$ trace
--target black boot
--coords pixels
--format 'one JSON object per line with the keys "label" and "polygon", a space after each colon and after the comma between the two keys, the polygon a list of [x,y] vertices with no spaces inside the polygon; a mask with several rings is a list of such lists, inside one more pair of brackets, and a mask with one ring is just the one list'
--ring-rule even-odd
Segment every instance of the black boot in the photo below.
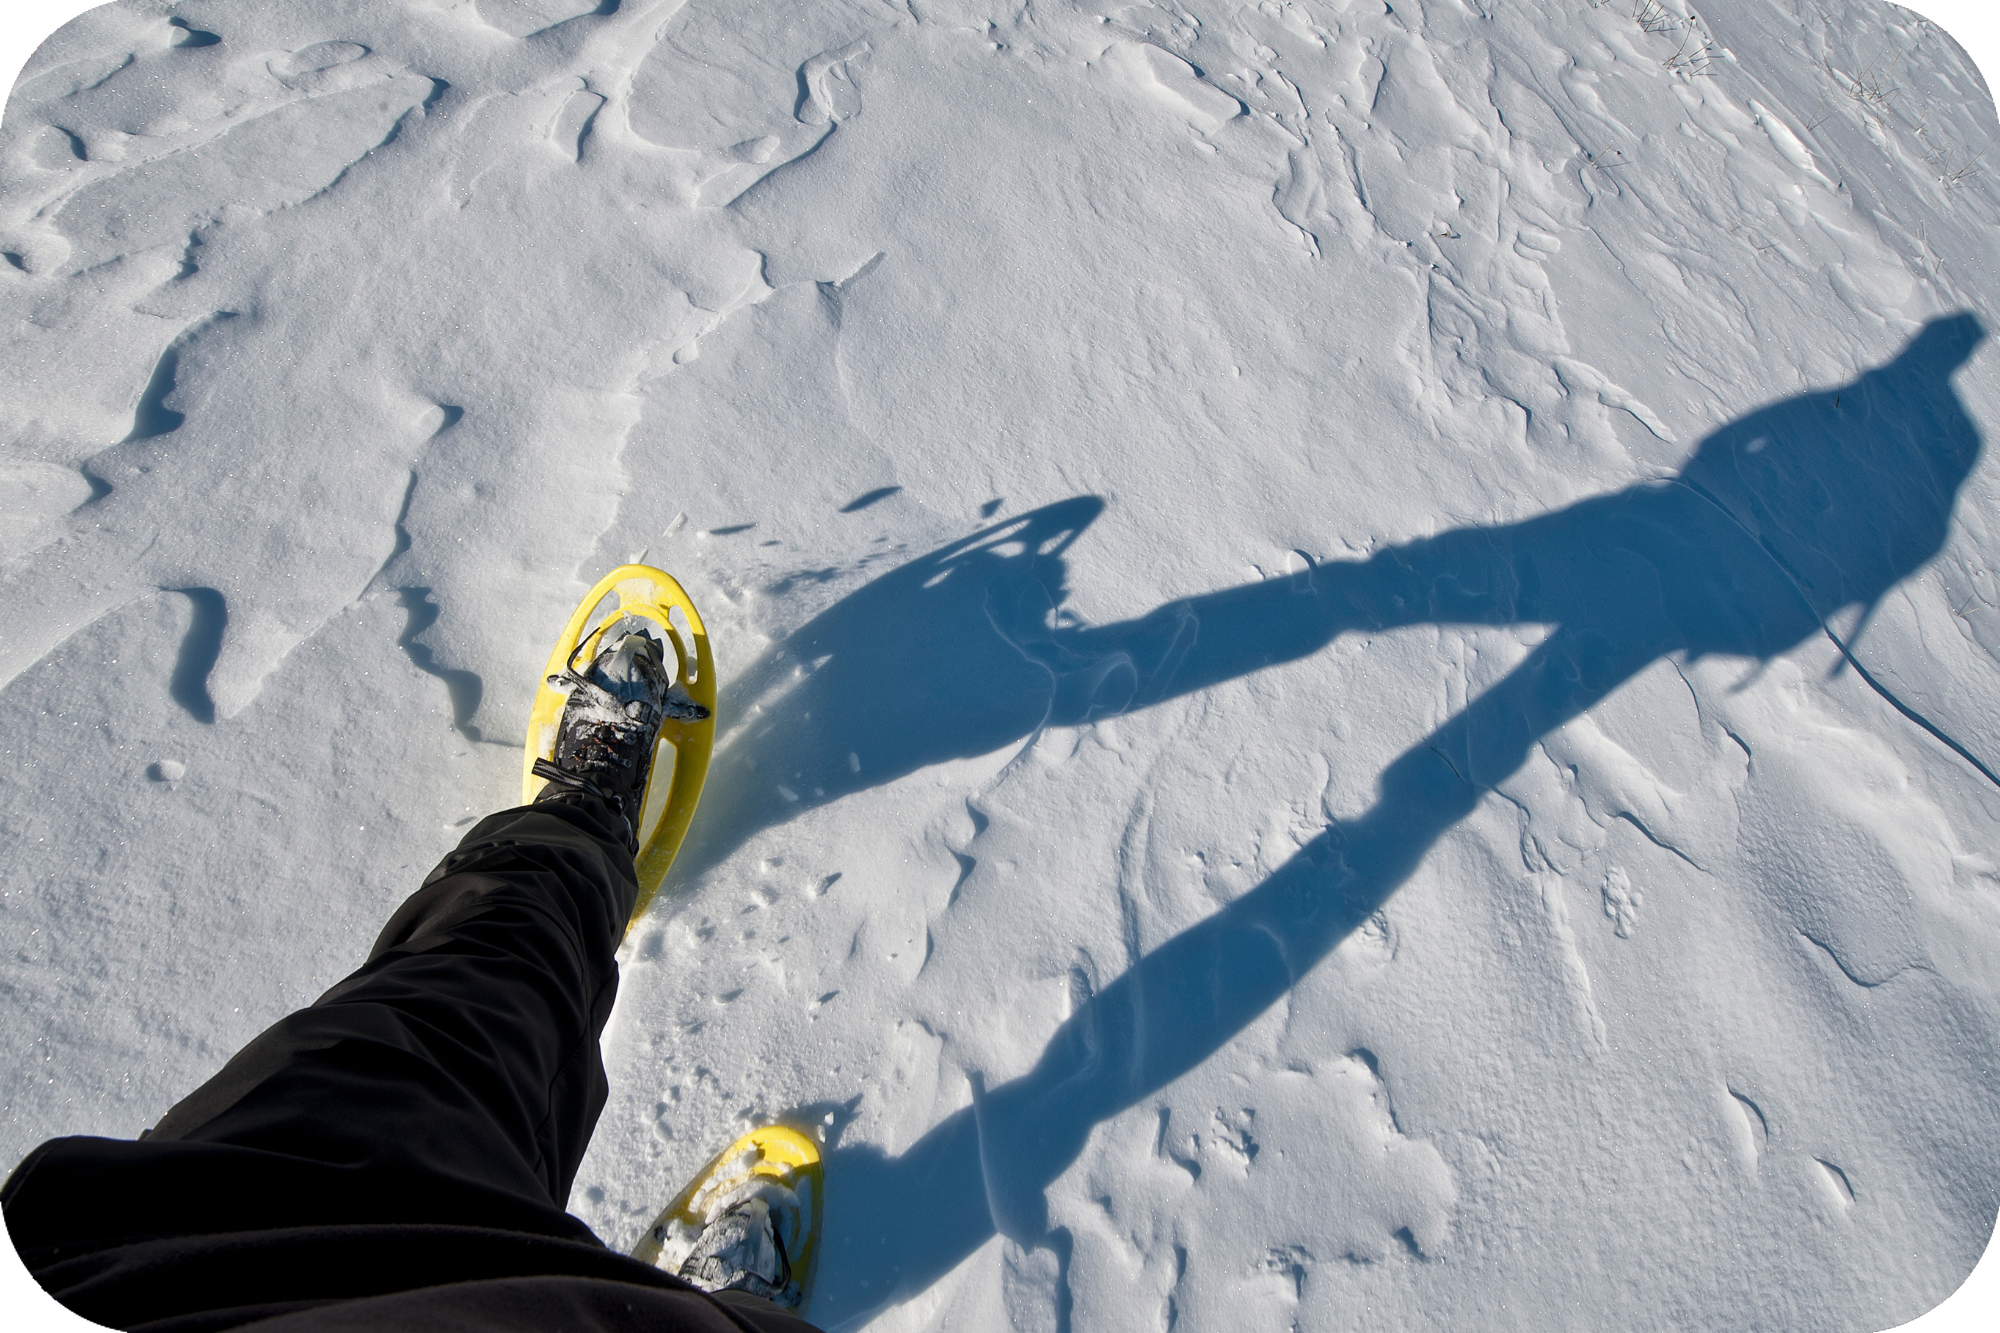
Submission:
{"label": "black boot", "polygon": [[629,617],[603,630],[595,659],[583,673],[577,670],[574,656],[561,674],[548,678],[551,686],[568,689],[569,695],[559,726],[552,760],[537,759],[532,770],[549,781],[537,800],[563,799],[581,791],[597,795],[619,811],[636,837],[649,772],[661,725],[668,719],[698,720],[709,715],[674,679],[666,663],[666,647],[646,620]]}

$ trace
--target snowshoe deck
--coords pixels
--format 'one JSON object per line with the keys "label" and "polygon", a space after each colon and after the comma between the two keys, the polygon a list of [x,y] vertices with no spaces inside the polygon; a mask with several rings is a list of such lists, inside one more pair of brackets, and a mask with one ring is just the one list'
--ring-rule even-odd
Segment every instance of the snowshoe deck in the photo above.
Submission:
{"label": "snowshoe deck", "polygon": [[710,1220],[747,1186],[760,1177],[791,1192],[798,1200],[796,1230],[783,1239],[802,1298],[795,1312],[804,1316],[810,1303],[821,1228],[823,1169],[819,1146],[810,1136],[787,1126],[773,1124],[747,1133],[710,1161],[662,1212],[632,1251],[635,1259],[676,1272],[683,1255]]}
{"label": "snowshoe deck", "polygon": [[[547,782],[533,771],[536,760],[551,758],[567,697],[548,683],[548,677],[560,674],[582,643],[581,661],[595,656],[595,639],[609,625],[627,616],[641,616],[660,627],[678,662],[677,681],[694,701],[708,708],[708,717],[696,721],[669,719],[662,726],[638,821],[636,867],[640,891],[631,920],[636,921],[646,910],[666,876],[685,837],[705,780],[715,733],[716,675],[710,642],[702,620],[690,597],[673,577],[656,568],[632,563],[610,571],[580,602],[551,653],[530,714],[523,766],[523,803],[532,802]],[[594,615],[603,603],[615,597],[616,605],[603,615]],[[681,611],[682,625],[674,624],[674,610]]]}

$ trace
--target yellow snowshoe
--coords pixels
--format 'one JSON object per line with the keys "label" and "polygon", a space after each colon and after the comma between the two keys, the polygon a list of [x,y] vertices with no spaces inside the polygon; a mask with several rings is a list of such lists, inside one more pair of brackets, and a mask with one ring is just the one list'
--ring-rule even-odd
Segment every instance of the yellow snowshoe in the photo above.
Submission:
{"label": "yellow snowshoe", "polygon": [[819,1147],[810,1136],[778,1124],[747,1133],[709,1163],[667,1207],[635,1248],[634,1257],[681,1277],[706,1291],[743,1290],[803,1316],[810,1296],[820,1233],[823,1174]]}
{"label": "yellow snowshoe", "polygon": [[[634,829],[639,894],[631,920],[643,914],[664,879],[684,839],[704,783],[715,732],[716,674],[709,638],[696,607],[677,581],[663,571],[640,564],[615,568],[582,599],[555,646],[531,711],[524,754],[523,803],[533,802],[551,778],[595,790],[608,784],[591,781],[593,758],[615,779],[609,763],[621,735],[660,726],[648,766],[644,754],[635,757],[643,791],[625,812]],[[567,708],[572,714],[566,753],[557,753]],[[622,809],[628,798],[613,781],[608,793]]]}

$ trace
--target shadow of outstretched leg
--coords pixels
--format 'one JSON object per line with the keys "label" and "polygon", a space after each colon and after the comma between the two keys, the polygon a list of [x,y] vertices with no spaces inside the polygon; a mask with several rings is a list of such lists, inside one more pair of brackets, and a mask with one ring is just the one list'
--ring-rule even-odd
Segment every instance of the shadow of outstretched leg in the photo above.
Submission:
{"label": "shadow of outstretched leg", "polygon": [[1018,642],[1054,616],[1065,595],[1065,551],[1105,508],[1096,496],[1079,496],[1018,515],[904,563],[855,590],[771,647],[724,689],[717,712],[723,726],[701,807],[673,874],[685,883],[721,861],[753,835],[815,808],[941,762],[987,754],[1032,733],[1046,722],[1055,686],[1051,668]]}
{"label": "shadow of outstretched leg", "polygon": [[1055,1033],[1031,1072],[988,1091],[975,1084],[974,1105],[948,1118],[897,1159],[868,1148],[835,1150],[828,1161],[830,1197],[839,1200],[839,1225],[830,1225],[815,1315],[835,1326],[926,1288],[996,1233],[1033,1245],[1049,1231],[1044,1191],[1081,1153],[1092,1129],[1199,1066],[1282,997],[1393,894],[1440,838],[1497,785],[1520,768],[1541,738],[1595,704],[1655,658],[1650,651],[1622,652],[1600,635],[1558,630],[1515,670],[1384,770],[1376,803],[1360,817],[1328,827],[1249,893],[1156,949],[1077,1010]]}

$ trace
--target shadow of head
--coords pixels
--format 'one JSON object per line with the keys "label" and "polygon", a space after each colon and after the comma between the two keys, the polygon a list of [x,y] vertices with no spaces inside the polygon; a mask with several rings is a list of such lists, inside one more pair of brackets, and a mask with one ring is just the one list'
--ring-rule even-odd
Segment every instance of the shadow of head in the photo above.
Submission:
{"label": "shadow of head", "polygon": [[1677,477],[1627,488],[1505,527],[1457,529],[1395,552],[1419,586],[1418,609],[1441,621],[1536,621],[1564,627],[1563,654],[1593,659],[1577,669],[1608,687],[1666,653],[1772,658],[1817,635],[1838,611],[1859,606],[1864,616],[1890,588],[1919,571],[1947,542],[1960,489],[1979,458],[1982,440],[1951,382],[1986,334],[1976,318],[1962,314],[1931,321],[1894,359],[1839,386],[1778,401],[1731,422],[1705,439]]}
{"label": "shadow of head", "polygon": [[1981,321],[1967,313],[1932,320],[1890,362],[1835,389],[1794,398],[1753,413],[1706,439],[1680,477],[1729,513],[1788,573],[1818,617],[1855,604],[1868,609],[1896,583],[1915,572],[1944,546],[1960,487],[1979,458],[1982,439],[1951,385],[1951,378],[1986,337]]}

